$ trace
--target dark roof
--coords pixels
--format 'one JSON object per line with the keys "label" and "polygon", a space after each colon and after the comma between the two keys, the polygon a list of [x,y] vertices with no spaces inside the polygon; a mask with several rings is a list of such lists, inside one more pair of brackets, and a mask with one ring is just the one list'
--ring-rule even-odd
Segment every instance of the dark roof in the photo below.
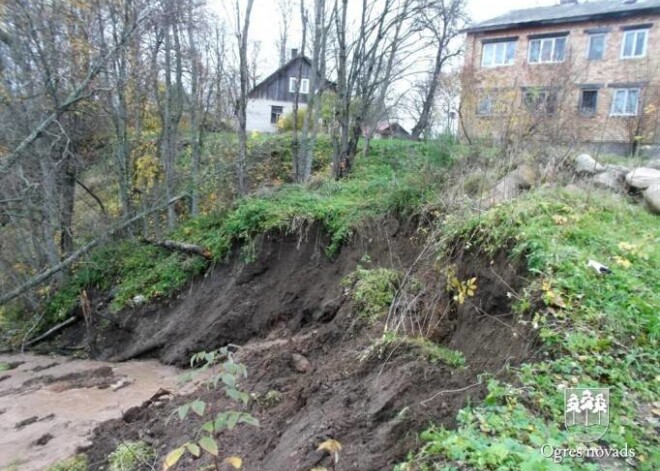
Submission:
{"label": "dark roof", "polygon": [[660,14],[660,0],[639,0],[627,4],[624,0],[601,0],[588,2],[559,4],[551,6],[538,7],[511,11],[505,14],[466,28],[464,32],[470,33],[501,30],[519,27],[527,27],[577,22],[592,20],[629,17],[649,14]]}
{"label": "dark roof", "polygon": [[[274,80],[276,80],[281,72],[287,69],[297,61],[301,60],[307,64],[310,68],[312,65],[312,61],[305,55],[300,54],[290,59],[287,63],[286,63],[277,69],[248,92],[248,96],[252,95],[254,92],[264,85],[269,83]],[[320,89],[332,89],[336,87],[335,83],[326,79],[324,86]]]}

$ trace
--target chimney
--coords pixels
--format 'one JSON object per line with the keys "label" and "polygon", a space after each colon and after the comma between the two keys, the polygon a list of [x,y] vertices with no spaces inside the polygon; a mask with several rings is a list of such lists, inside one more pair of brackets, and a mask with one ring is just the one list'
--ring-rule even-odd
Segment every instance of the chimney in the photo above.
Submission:
{"label": "chimney", "polygon": [[291,57],[292,59],[298,56],[298,49],[296,48],[292,48],[291,51]]}

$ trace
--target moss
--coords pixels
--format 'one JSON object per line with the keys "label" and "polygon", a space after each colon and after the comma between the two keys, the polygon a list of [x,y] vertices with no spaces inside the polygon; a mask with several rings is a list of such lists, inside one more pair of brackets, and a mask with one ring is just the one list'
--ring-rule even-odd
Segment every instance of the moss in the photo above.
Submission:
{"label": "moss", "polygon": [[65,460],[59,462],[49,467],[46,471],[88,471],[88,461],[86,455],[80,454]]}

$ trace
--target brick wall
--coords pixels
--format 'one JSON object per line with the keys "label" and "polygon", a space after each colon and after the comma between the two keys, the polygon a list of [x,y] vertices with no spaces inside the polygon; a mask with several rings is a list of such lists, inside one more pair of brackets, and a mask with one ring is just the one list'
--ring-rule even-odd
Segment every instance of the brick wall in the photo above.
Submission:
{"label": "brick wall", "polygon": [[[623,143],[630,142],[634,136],[642,136],[645,143],[660,144],[660,15],[655,15],[605,21],[573,23],[523,29],[512,29],[495,32],[472,33],[467,35],[461,108],[464,130],[470,137],[498,138],[514,129],[521,137],[543,128],[553,138],[567,141]],[[559,63],[543,64],[528,64],[529,35],[568,32],[565,60]],[[559,91],[557,109],[553,116],[531,116],[522,105],[522,92],[525,87],[548,87]],[[482,41],[517,36],[514,64],[492,67],[481,67]],[[642,86],[640,115],[636,117],[613,117],[610,113],[615,88],[625,84]],[[650,24],[646,56],[638,59],[620,59],[625,26]],[[603,60],[587,60],[589,35],[585,30],[607,28]],[[585,117],[579,110],[581,87],[594,84],[598,89],[596,114]],[[498,96],[500,103],[491,116],[477,115],[477,103],[486,94]]]}

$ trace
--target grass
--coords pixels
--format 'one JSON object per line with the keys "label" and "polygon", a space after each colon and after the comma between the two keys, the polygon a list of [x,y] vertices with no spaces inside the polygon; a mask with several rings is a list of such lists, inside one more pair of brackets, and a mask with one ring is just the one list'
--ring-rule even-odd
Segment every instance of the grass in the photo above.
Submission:
{"label": "grass", "polygon": [[49,467],[46,471],[88,471],[88,461],[86,455],[81,454],[59,462]]}
{"label": "grass", "polygon": [[[331,241],[327,249],[328,256],[334,254],[360,225],[389,213],[412,212],[431,199],[452,160],[452,145],[436,142],[422,143],[392,140],[372,143],[370,155],[365,158],[358,158],[353,171],[347,179],[336,181],[329,178],[316,185],[283,184],[275,191],[265,196],[249,196],[238,201],[230,208],[219,208],[214,212],[183,222],[168,238],[204,246],[210,250],[215,261],[223,260],[234,247],[243,247],[248,258],[255,255],[250,250],[255,236],[271,231],[295,231],[313,223],[320,223],[329,234]],[[186,283],[205,269],[207,262],[196,256],[190,257],[131,240],[127,240],[100,248],[74,267],[73,274],[68,283],[49,299],[46,305],[47,319],[51,323],[66,317],[76,305],[82,290],[115,291],[111,307],[115,311],[129,307],[133,298],[139,295],[148,301],[172,295],[184,287]],[[258,136],[251,140],[253,146],[282,148],[282,136],[266,137]]]}
{"label": "grass", "polygon": [[363,360],[375,356],[381,359],[389,357],[395,350],[400,350],[405,354],[409,354],[425,360],[433,364],[442,363],[453,368],[459,368],[465,366],[465,359],[461,352],[449,349],[438,344],[424,337],[413,336],[397,333],[393,331],[387,331],[380,339],[370,346],[368,350],[362,356]]}
{"label": "grass", "polygon": [[343,285],[351,287],[350,296],[357,311],[359,317],[366,319],[372,322],[386,314],[393,300],[401,278],[401,274],[397,271],[385,268],[378,268],[368,269],[358,265],[355,271],[348,276],[343,281]]}
{"label": "grass", "polygon": [[110,465],[109,471],[132,471],[137,470],[140,466],[151,465],[155,457],[155,451],[146,443],[142,441],[127,441],[120,444],[108,457],[108,461]]}
{"label": "grass", "polygon": [[[479,219],[450,222],[446,241],[468,243],[495,252],[499,247],[512,246],[511,257],[523,258],[535,277],[524,293],[519,293],[515,308],[538,332],[545,361],[527,363],[515,370],[517,381],[512,384],[489,383],[489,395],[483,403],[460,411],[456,431],[433,426],[420,435],[425,444],[419,453],[397,469],[462,469],[467,466],[479,469],[506,470],[586,470],[601,469],[597,462],[578,457],[546,458],[539,452],[544,443],[554,448],[603,446],[620,450],[634,448],[635,456],[627,461],[628,465],[644,470],[660,469],[660,445],[651,407],[660,395],[660,319],[657,314],[660,307],[660,252],[657,248],[660,238],[658,219],[642,207],[606,193],[594,193],[589,196],[546,190],[494,209]],[[608,430],[599,442],[582,444],[564,428],[564,389],[568,387],[610,387],[610,422]],[[586,265],[591,258],[610,267],[613,273],[603,277]]]}

